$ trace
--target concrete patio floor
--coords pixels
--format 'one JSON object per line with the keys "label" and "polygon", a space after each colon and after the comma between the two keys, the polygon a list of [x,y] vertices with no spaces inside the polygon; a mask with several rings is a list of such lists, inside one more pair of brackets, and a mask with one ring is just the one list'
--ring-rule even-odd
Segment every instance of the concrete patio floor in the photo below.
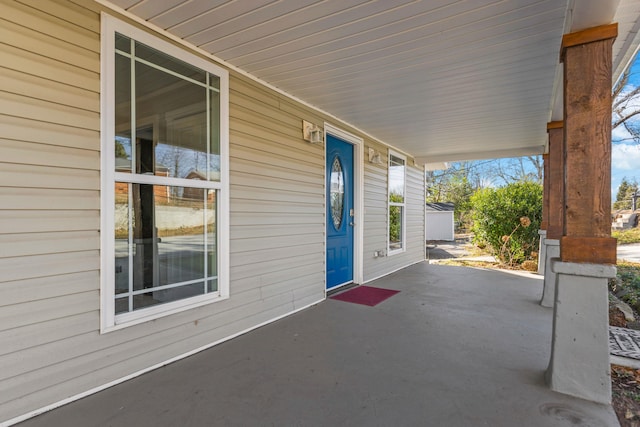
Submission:
{"label": "concrete patio floor", "polygon": [[543,282],[540,277],[443,265],[429,265],[425,261],[368,284],[402,291],[374,308],[330,299],[309,309],[172,364],[22,423],[21,426],[438,426],[618,426],[612,407],[584,401],[550,391],[542,380],[550,352],[552,311],[539,305]]}

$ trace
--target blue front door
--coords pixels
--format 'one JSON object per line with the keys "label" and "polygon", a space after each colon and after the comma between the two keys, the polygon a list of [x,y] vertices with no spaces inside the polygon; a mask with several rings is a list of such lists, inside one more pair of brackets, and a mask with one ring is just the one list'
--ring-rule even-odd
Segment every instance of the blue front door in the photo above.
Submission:
{"label": "blue front door", "polygon": [[326,143],[326,204],[327,208],[326,215],[326,234],[327,238],[326,259],[326,288],[330,289],[353,282],[354,214],[353,145],[327,134]]}

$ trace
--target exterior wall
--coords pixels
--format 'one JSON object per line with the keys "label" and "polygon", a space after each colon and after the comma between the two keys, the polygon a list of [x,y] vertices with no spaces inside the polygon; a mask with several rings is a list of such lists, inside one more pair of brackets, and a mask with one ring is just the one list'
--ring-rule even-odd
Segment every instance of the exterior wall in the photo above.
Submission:
{"label": "exterior wall", "polygon": [[407,224],[406,243],[406,251],[389,256],[375,257],[374,252],[382,250],[387,253],[388,195],[387,183],[388,179],[388,148],[382,145],[370,142],[365,142],[365,154],[370,147],[380,153],[381,164],[370,163],[365,160],[364,173],[364,249],[363,258],[365,282],[385,275],[391,272],[425,259],[424,224],[424,174],[422,170],[413,166],[412,158],[407,158],[406,179],[406,220]]}
{"label": "exterior wall", "polygon": [[437,240],[454,241],[454,216],[453,212],[427,211],[426,214],[426,240]]}
{"label": "exterior wall", "polygon": [[[3,42],[0,48],[0,336],[0,422],[28,413],[212,344],[324,299],[324,146],[308,144],[301,139],[302,118],[317,123],[332,119],[232,72],[230,78],[230,255],[230,299],[100,335],[100,118],[99,103],[100,73],[100,6],[90,1],[40,0],[28,6],[10,1],[0,2],[0,32]],[[364,267],[367,280],[424,258],[423,183],[420,170],[407,167],[407,252],[392,257],[373,259],[373,250],[386,247],[386,165],[365,165],[365,211]]]}

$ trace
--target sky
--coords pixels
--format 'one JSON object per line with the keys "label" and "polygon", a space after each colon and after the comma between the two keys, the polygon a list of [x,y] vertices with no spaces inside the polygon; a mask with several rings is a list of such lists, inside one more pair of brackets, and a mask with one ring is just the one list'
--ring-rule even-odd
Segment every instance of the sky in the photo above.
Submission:
{"label": "sky", "polygon": [[[640,183],[640,144],[630,140],[623,140],[629,137],[629,135],[622,125],[616,129],[612,131],[612,183],[612,201],[615,201],[618,188],[623,178],[626,177],[628,181],[636,180]],[[627,90],[640,85],[640,60],[638,54],[631,66],[631,75],[629,81],[630,86]],[[640,108],[640,99],[637,99],[632,108]],[[640,124],[640,117],[638,121]]]}

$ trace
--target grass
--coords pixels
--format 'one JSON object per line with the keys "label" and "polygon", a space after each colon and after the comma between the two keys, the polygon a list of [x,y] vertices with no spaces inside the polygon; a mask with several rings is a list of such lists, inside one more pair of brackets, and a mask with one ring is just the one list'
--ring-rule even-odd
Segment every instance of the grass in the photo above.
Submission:
{"label": "grass", "polygon": [[637,311],[640,311],[640,263],[621,261],[616,265],[617,269],[617,276],[615,280],[610,280],[610,289],[615,293],[617,297],[621,299],[631,306]]}
{"label": "grass", "polygon": [[626,230],[616,231],[612,231],[612,236],[618,240],[618,244],[640,243],[640,227],[637,227]]}

